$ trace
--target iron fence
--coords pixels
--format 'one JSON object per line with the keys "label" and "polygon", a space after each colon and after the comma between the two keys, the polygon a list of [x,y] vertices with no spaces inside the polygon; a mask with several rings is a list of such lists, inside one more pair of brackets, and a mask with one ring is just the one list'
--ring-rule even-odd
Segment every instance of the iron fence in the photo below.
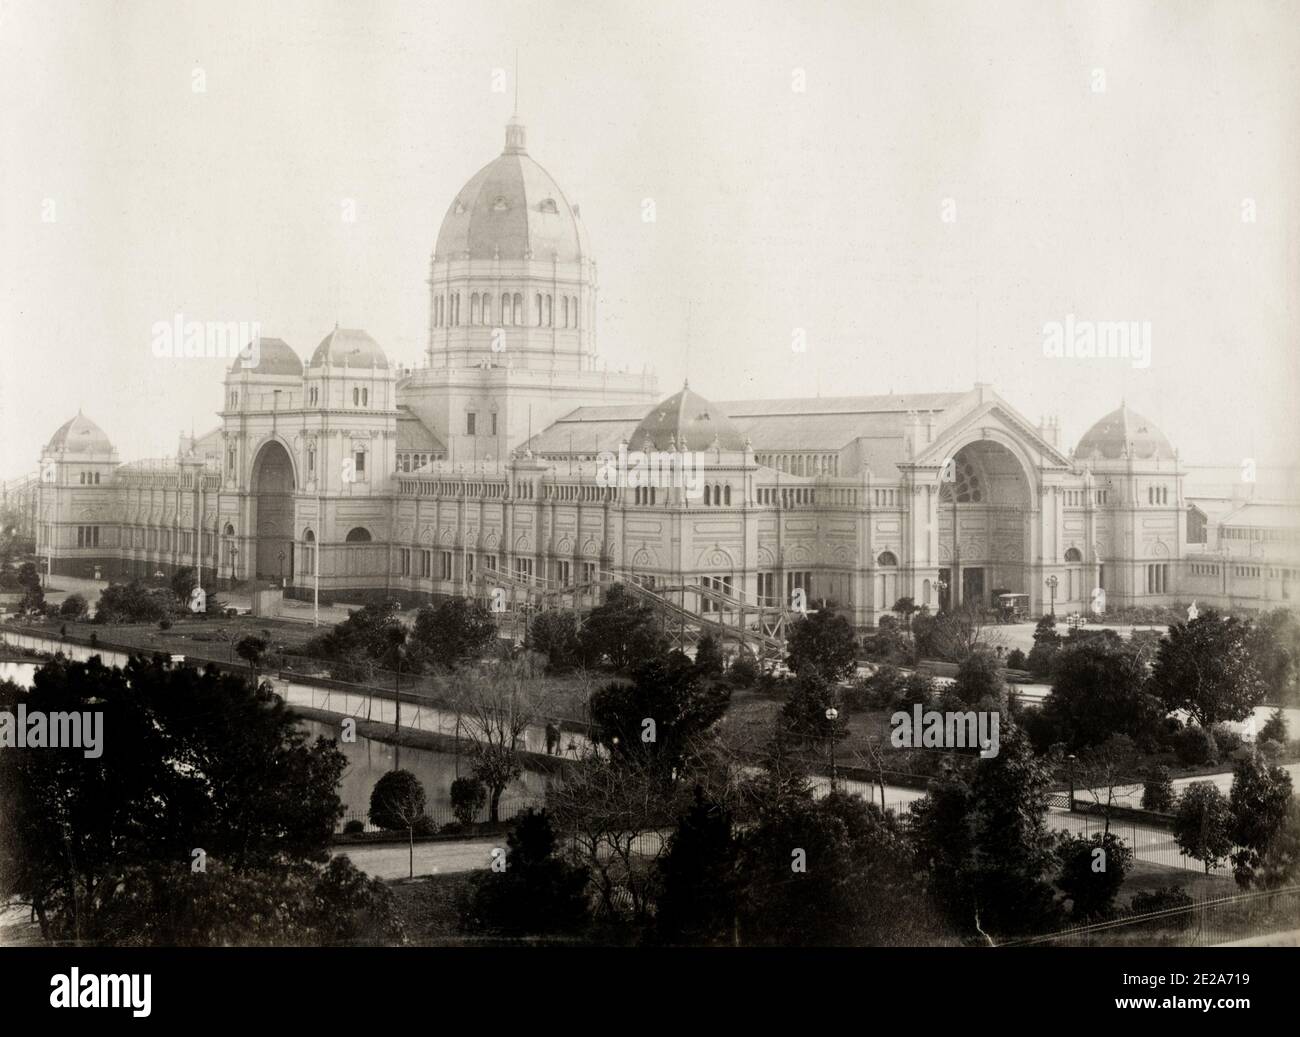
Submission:
{"label": "iron fence", "polygon": [[1143,913],[1124,911],[1105,921],[1066,929],[1034,937],[1007,941],[999,946],[1210,946],[1228,944],[1244,940],[1266,942],[1270,934],[1292,932],[1300,927],[1300,885],[1202,900]]}
{"label": "iron fence", "polygon": [[[416,831],[428,834],[459,823],[449,803],[437,803],[428,805],[424,815],[426,820]],[[499,805],[499,820],[503,822],[511,820],[528,808],[544,806],[544,798],[517,794],[503,796]],[[336,833],[343,833],[351,822],[361,822],[364,834],[384,831],[370,821],[367,810],[348,808],[336,826]],[[489,821],[489,806],[485,805],[474,817],[476,824]],[[405,829],[393,835],[405,834]]]}

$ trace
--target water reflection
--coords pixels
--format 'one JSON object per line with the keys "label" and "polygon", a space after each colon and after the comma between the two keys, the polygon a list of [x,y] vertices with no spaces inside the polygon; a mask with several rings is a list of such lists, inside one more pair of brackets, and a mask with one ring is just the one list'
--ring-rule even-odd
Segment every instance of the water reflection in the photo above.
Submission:
{"label": "water reflection", "polygon": [[[365,819],[372,789],[381,776],[394,768],[396,746],[358,735],[353,743],[338,742],[338,746],[347,759],[347,766],[340,783],[338,793],[345,806],[345,820],[353,818]],[[455,777],[469,775],[469,760],[465,754],[458,759],[455,753],[401,746],[401,769],[413,772],[425,787],[429,816],[440,825],[452,821],[450,786]],[[509,787],[503,797],[501,813],[504,818],[530,803],[540,803],[544,797],[548,775],[526,769],[522,776]],[[303,719],[299,726],[314,739],[317,735],[340,740],[340,726],[321,721]]]}

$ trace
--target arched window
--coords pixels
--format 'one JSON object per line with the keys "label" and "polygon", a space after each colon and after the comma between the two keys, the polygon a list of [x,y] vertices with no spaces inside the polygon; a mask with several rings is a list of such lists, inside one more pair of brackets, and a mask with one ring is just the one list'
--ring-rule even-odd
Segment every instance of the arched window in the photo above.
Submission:
{"label": "arched window", "polygon": [[478,293],[472,293],[470,307],[470,324],[475,325],[480,322],[480,298]]}
{"label": "arched window", "polygon": [[705,484],[704,491],[704,505],[709,507],[712,503],[712,488],[709,484]]}
{"label": "arched window", "polygon": [[353,402],[354,406],[359,405],[360,401],[360,388],[354,387],[352,392],[353,398]]}
{"label": "arched window", "polygon": [[729,506],[731,503],[731,488],[728,483],[724,488],[724,505]]}
{"label": "arched window", "polygon": [[884,551],[878,557],[877,562],[880,567],[890,567],[897,566],[898,562],[894,553],[890,551]]}
{"label": "arched window", "polygon": [[1065,560],[1067,563],[1076,562],[1082,562],[1082,557],[1081,552],[1076,548],[1071,547],[1065,553]]}
{"label": "arched window", "polygon": [[569,326],[569,298],[566,296],[562,298],[562,313],[563,327],[568,328]]}
{"label": "arched window", "polygon": [[355,527],[348,532],[345,540],[349,543],[368,543],[372,541],[371,533],[365,527]]}
{"label": "arched window", "polygon": [[523,326],[525,322],[523,304],[523,297],[521,293],[514,293],[513,300],[513,317],[515,325],[519,326]]}
{"label": "arched window", "polygon": [[536,320],[537,326],[543,326],[543,298],[541,293],[536,293],[535,297],[536,315]]}
{"label": "arched window", "polygon": [[503,293],[501,300],[501,323],[507,327],[512,324],[512,309],[511,298],[508,293]]}

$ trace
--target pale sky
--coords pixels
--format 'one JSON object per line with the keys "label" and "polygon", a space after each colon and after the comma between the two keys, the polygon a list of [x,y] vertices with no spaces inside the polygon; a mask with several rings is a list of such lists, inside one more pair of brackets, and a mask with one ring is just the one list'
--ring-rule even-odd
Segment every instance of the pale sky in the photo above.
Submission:
{"label": "pale sky", "polygon": [[[152,325],[173,319],[255,321],[306,358],[335,323],[367,329],[397,361],[419,364],[426,343],[428,262],[442,217],[464,181],[501,151],[519,49],[519,105],[531,152],[581,208],[600,270],[598,347],[611,368],[653,366],[666,396],[683,380],[711,398],[957,390],[985,380],[1031,420],[1058,414],[1065,448],[1123,398],[1162,428],[1189,463],[1294,463],[1300,392],[1300,12],[1294,3],[1242,2],[743,2],[345,2],[25,0],[0,5],[0,476],[34,469],[41,444],[80,407],[106,430],[124,460],[174,453],[178,431],[214,427],[223,365],[215,360],[158,361],[149,349]],[[1043,326],[1070,314],[1078,321],[1150,321],[1151,364],[1044,357]],[[807,333],[807,352],[791,350],[795,328]],[[356,222],[341,219],[344,200],[356,202]]]}

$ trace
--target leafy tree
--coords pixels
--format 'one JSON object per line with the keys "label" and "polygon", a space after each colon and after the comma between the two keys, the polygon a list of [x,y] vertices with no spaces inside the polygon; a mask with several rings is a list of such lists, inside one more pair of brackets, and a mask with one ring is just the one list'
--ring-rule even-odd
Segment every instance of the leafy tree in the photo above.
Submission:
{"label": "leafy tree", "polygon": [[372,661],[380,660],[390,653],[394,642],[394,628],[401,626],[396,614],[398,603],[394,601],[383,601],[368,604],[357,610],[350,610],[347,619],[337,624],[330,630],[308,641],[304,648],[306,654],[317,658],[354,664],[363,658]]}
{"label": "leafy tree", "polygon": [[1181,852],[1203,862],[1206,875],[1225,860],[1232,849],[1230,830],[1232,815],[1230,803],[1211,781],[1198,781],[1187,786],[1180,796],[1173,824],[1173,832]]}
{"label": "leafy tree", "polygon": [[696,784],[692,806],[680,816],[665,853],[657,862],[661,881],[661,890],[657,902],[656,924],[660,938],[669,943],[699,945],[731,942],[735,924],[739,878],[737,874],[738,845],[733,828],[732,814],[727,807],[706,797],[702,786]]}
{"label": "leafy tree", "polygon": [[70,619],[82,619],[88,612],[88,603],[83,595],[76,593],[68,595],[61,604],[59,610],[60,616]]}
{"label": "leafy tree", "polygon": [[1271,845],[1285,824],[1292,801],[1292,782],[1290,774],[1281,767],[1266,765],[1255,753],[1236,764],[1229,799],[1232,817],[1228,835],[1236,848],[1232,855],[1235,879],[1242,888],[1251,885]]}
{"label": "leafy tree", "polygon": [[734,687],[741,688],[753,687],[759,679],[759,671],[752,655],[742,650],[733,660],[727,671],[726,677],[729,684]]}
{"label": "leafy tree", "polygon": [[[817,671],[813,670],[800,675],[791,683],[789,696],[782,708],[779,720],[782,732],[792,744],[805,746],[811,749],[828,746],[833,741],[842,741],[849,733],[848,723],[849,711],[843,695]],[[834,721],[826,719],[826,711],[834,707],[839,714]]]}
{"label": "leafy tree", "polygon": [[1262,702],[1267,689],[1251,650],[1251,627],[1235,618],[1223,616],[1208,608],[1193,621],[1173,624],[1161,644],[1151,678],[1153,691],[1170,711],[1185,710],[1205,728],[1225,720],[1242,721]]}
{"label": "leafy tree", "polygon": [[793,672],[802,675],[814,670],[831,682],[850,676],[856,665],[856,643],[852,626],[838,613],[823,609],[809,614],[794,622],[787,639],[788,665]]}
{"label": "leafy tree", "polygon": [[221,861],[209,861],[205,872],[193,874],[189,862],[151,861],[129,863],[119,875],[112,901],[104,909],[101,920],[109,942],[163,947],[253,945],[314,946],[404,943],[404,935],[389,885],[357,870],[346,857],[334,857],[326,865],[301,863],[279,868],[233,869]]}
{"label": "leafy tree", "polygon": [[1200,766],[1216,762],[1219,755],[1216,741],[1211,731],[1198,725],[1189,725],[1178,731],[1170,740],[1179,762],[1185,766]]}
{"label": "leafy tree", "polygon": [[1280,707],[1271,714],[1269,718],[1261,728],[1258,737],[1258,742],[1272,741],[1285,744],[1288,739],[1288,725],[1283,711]]}
{"label": "leafy tree", "polygon": [[1033,646],[1026,660],[1027,669],[1038,679],[1050,677],[1061,638],[1056,630],[1056,616],[1050,613],[1043,616],[1037,621],[1033,637]]}
{"label": "leafy tree", "polygon": [[466,931],[513,936],[565,934],[580,930],[588,922],[589,912],[585,890],[589,879],[588,869],[570,864],[556,855],[556,839],[548,811],[529,808],[517,817],[513,828],[507,837],[507,851],[505,870],[485,869],[474,876],[470,897],[462,910],[461,925]]}
{"label": "leafy tree", "polygon": [[128,583],[112,583],[101,592],[98,601],[95,620],[99,623],[131,623],[142,622],[155,623],[163,619],[171,619],[176,613],[176,599],[168,588],[150,588],[138,581],[133,580]]}
{"label": "leafy tree", "polygon": [[1251,629],[1250,640],[1252,652],[1266,687],[1269,700],[1276,702],[1300,702],[1300,619],[1290,609],[1280,608],[1262,614],[1257,617]]}
{"label": "leafy tree", "polygon": [[247,635],[240,638],[234,645],[234,652],[249,665],[255,676],[258,674],[259,668],[269,646],[268,642],[264,639],[253,635]]}
{"label": "leafy tree", "polygon": [[998,659],[990,652],[977,650],[968,654],[960,663],[953,688],[957,696],[965,703],[972,706],[989,705],[997,709],[1005,694],[1005,685]]}
{"label": "leafy tree", "polygon": [[717,639],[710,634],[706,634],[700,640],[696,648],[695,665],[698,672],[705,678],[715,678],[722,675],[724,667],[724,659]]}
{"label": "leafy tree", "polygon": [[1101,743],[1114,734],[1125,734],[1137,740],[1150,740],[1164,712],[1158,700],[1145,693],[1143,672],[1137,660],[1129,653],[1106,648],[1101,642],[1087,641],[1080,644],[1065,646],[1056,656],[1053,686],[1042,706],[1046,718],[1056,729],[1058,738],[1074,750]]}
{"label": "leafy tree", "polygon": [[939,904],[953,923],[965,932],[1011,934],[1042,931],[1054,922],[1056,911],[1053,889],[1047,879],[1056,866],[1054,840],[1046,826],[1049,791],[1054,783],[1050,767],[1034,754],[1025,733],[1016,725],[1007,723],[1000,730],[1000,754],[975,764],[973,780],[950,768],[912,808],[909,821],[916,842],[918,863],[928,875]]}
{"label": "leafy tree", "polygon": [[626,671],[639,661],[662,654],[666,643],[653,607],[641,602],[623,584],[614,584],[607,591],[603,602],[589,613],[580,635],[580,644],[584,656],[590,664],[606,659],[615,669]]}
{"label": "leafy tree", "polygon": [[480,656],[496,637],[496,626],[490,614],[480,602],[466,597],[449,597],[434,606],[424,606],[417,611],[411,639],[413,651],[418,658],[451,669]]}
{"label": "leafy tree", "polygon": [[1022,649],[1018,648],[1014,648],[1008,654],[1006,658],[1006,665],[1008,669],[1025,670],[1027,667],[1027,660],[1026,655]]}
{"label": "leafy tree", "polygon": [[1170,812],[1173,808],[1175,800],[1175,793],[1170,770],[1161,764],[1151,768],[1144,783],[1141,805],[1143,809],[1158,812]]}
{"label": "leafy tree", "polygon": [[553,609],[538,613],[530,623],[529,636],[532,649],[546,655],[551,670],[561,672],[570,669],[577,661],[580,651],[576,613],[570,610]]}
{"label": "leafy tree", "polygon": [[176,570],[170,581],[170,586],[178,601],[182,607],[187,607],[191,592],[197,582],[194,568],[186,566]]}
{"label": "leafy tree", "polygon": [[407,831],[408,837],[409,875],[413,878],[413,843],[415,830],[424,822],[426,797],[423,785],[413,773],[400,769],[385,773],[376,783],[372,790],[369,806],[369,818],[377,827],[389,831]]}
{"label": "leafy tree", "polygon": [[18,585],[24,592],[24,597],[20,607],[24,612],[33,613],[43,613],[45,608],[44,591],[41,584],[40,575],[35,564],[31,562],[25,562],[18,568]]}
{"label": "leafy tree", "polygon": [[1091,836],[1078,835],[1062,832],[1057,853],[1062,865],[1056,883],[1072,902],[1071,918],[1078,921],[1089,921],[1105,918],[1113,911],[1115,899],[1134,860],[1133,850],[1114,833],[1096,833]]}
{"label": "leafy tree", "polygon": [[756,824],[745,831],[741,840],[739,926],[742,943],[774,946],[911,944],[926,930],[930,904],[912,875],[911,848],[900,818],[856,796],[836,791],[817,802],[805,787],[766,801]]}
{"label": "leafy tree", "polygon": [[129,872],[144,862],[189,868],[195,847],[233,873],[269,871],[284,874],[298,864],[323,860],[342,807],[335,791],[346,761],[333,743],[322,738],[310,745],[280,697],[233,674],[170,665],[162,656],[136,657],[123,668],[105,667],[98,657],[84,664],[59,658],[38,669],[30,692],[11,683],[0,685],[0,709],[14,711],[20,701],[31,711],[89,712],[101,715],[106,741],[102,756],[88,760],[81,749],[48,749],[38,752],[0,752],[0,896],[14,896],[33,907],[46,940],[90,944],[133,942],[137,933],[148,933],[165,906],[151,899],[151,885],[145,882],[125,905],[120,896]]}
{"label": "leafy tree", "polygon": [[691,754],[695,753],[724,714],[731,697],[727,685],[703,680],[697,667],[683,653],[678,652],[649,660],[634,671],[631,682],[613,682],[592,694],[589,704],[593,738],[617,761],[632,756],[644,758],[665,772],[682,768]]}
{"label": "leafy tree", "polygon": [[905,626],[910,628],[911,617],[919,610],[913,598],[909,596],[901,596],[894,604],[892,610],[895,613],[903,617]]}
{"label": "leafy tree", "polygon": [[471,825],[487,801],[487,788],[477,777],[470,775],[454,779],[450,787],[450,796],[453,813],[460,825],[465,826]]}

